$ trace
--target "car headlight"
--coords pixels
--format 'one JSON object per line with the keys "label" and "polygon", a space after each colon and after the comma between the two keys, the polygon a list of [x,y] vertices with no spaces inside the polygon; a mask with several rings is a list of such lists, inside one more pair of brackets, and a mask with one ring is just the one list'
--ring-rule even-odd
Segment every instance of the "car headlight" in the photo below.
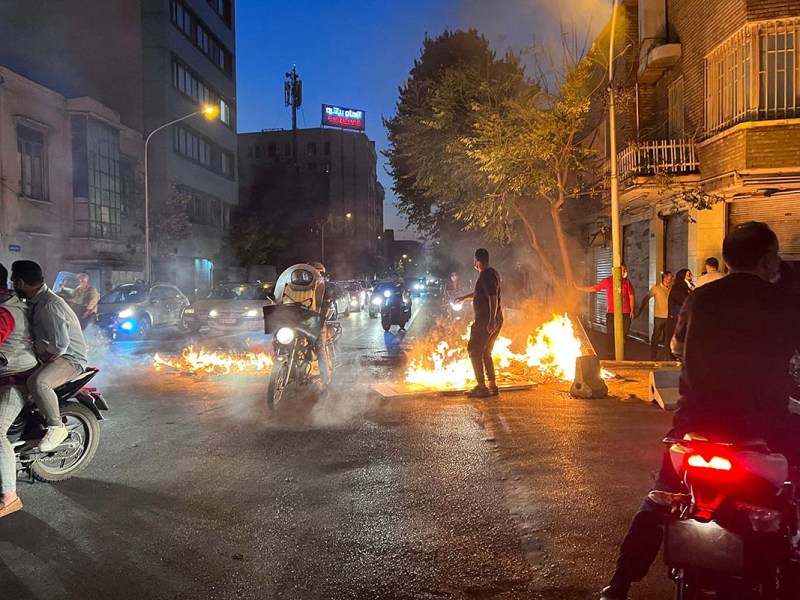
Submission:
{"label": "car headlight", "polygon": [[386,298],[390,298],[392,295],[392,291],[390,290],[386,290],[384,293],[384,297]]}
{"label": "car headlight", "polygon": [[193,308],[186,308],[184,312],[184,314],[193,314],[195,313],[195,309]]}
{"label": "car headlight", "polygon": [[132,309],[126,309],[124,310],[119,312],[117,316],[121,319],[125,319],[130,317],[134,315],[134,310]]}
{"label": "car headlight", "polygon": [[280,344],[287,345],[291,343],[294,340],[295,336],[294,330],[290,328],[286,327],[281,327],[276,333],[276,339]]}
{"label": "car headlight", "polygon": [[251,309],[246,311],[244,316],[247,317],[258,317],[260,312],[256,309]]}
{"label": "car headlight", "polygon": [[382,302],[381,298],[377,297],[374,297],[371,302],[375,305],[380,305]]}
{"label": "car headlight", "polygon": [[215,309],[213,309],[209,311],[208,316],[211,318],[216,318],[218,315],[218,311]]}

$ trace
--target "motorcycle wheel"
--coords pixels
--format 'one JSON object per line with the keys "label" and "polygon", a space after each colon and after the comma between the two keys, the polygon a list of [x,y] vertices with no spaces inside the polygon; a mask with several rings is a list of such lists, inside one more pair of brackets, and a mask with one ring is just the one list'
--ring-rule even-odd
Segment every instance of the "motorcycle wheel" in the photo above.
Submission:
{"label": "motorcycle wheel", "polygon": [[289,379],[289,367],[287,362],[284,360],[275,364],[270,374],[267,392],[267,404],[269,409],[273,411],[282,398],[284,391]]}
{"label": "motorcycle wheel", "polygon": [[99,443],[100,429],[99,424],[94,414],[86,407],[76,402],[71,402],[61,405],[62,420],[69,431],[68,438],[54,452],[36,460],[31,466],[31,471],[34,478],[40,482],[52,483],[65,480],[75,476],[86,468],[96,452]]}

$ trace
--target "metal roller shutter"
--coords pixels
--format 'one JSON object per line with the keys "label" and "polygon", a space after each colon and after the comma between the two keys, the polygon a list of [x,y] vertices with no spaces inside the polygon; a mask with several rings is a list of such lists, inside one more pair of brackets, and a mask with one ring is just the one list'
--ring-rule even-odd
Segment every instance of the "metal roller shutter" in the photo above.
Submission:
{"label": "metal roller shutter", "polygon": [[686,212],[682,212],[669,215],[665,218],[665,270],[673,272],[673,274],[682,269],[688,268],[688,216]]}
{"label": "metal roller shutter", "polygon": [[[623,229],[623,261],[627,268],[629,280],[633,286],[637,302],[641,300],[649,289],[649,273],[650,225],[649,221],[642,221],[626,225]],[[640,337],[649,338],[649,303],[641,316],[632,323],[631,331]]]}
{"label": "metal roller shutter", "polygon": [[[595,250],[595,282],[605,278],[612,274],[612,249],[609,247],[597,247]],[[605,326],[607,309],[607,299],[605,293],[594,293],[594,322]]]}
{"label": "metal roller shutter", "polygon": [[759,221],[767,223],[775,232],[779,239],[780,253],[785,260],[792,261],[800,261],[800,196],[790,196],[781,198],[769,198],[747,201],[739,201],[729,204],[729,228],[748,221]]}

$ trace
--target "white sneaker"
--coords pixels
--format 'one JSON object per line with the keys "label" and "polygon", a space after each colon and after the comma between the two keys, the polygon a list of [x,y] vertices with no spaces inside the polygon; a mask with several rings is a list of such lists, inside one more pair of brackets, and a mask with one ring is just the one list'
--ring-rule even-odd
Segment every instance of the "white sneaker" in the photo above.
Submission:
{"label": "white sneaker", "polygon": [[59,426],[48,426],[46,432],[39,445],[39,450],[43,452],[51,452],[57,448],[68,436],[68,433],[64,424],[60,424]]}

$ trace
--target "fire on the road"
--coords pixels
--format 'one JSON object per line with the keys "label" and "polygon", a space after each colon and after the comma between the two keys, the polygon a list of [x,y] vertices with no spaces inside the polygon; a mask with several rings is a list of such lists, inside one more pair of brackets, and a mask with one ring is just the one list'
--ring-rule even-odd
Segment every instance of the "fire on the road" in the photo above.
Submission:
{"label": "fire on the road", "polygon": [[256,351],[240,352],[207,351],[204,347],[198,348],[190,346],[185,348],[180,356],[173,358],[164,358],[157,354],[153,357],[155,370],[170,369],[180,372],[211,374],[244,373],[251,372],[265,372],[271,369],[273,362],[272,357],[265,352]]}
{"label": "fire on the road", "polygon": [[[576,360],[582,353],[582,344],[569,317],[565,315],[554,315],[552,319],[538,328],[534,334],[528,336],[525,352],[517,353],[511,350],[512,340],[499,335],[493,351],[493,358],[498,371],[498,380],[501,384],[536,379],[555,379],[569,382],[574,378]],[[422,358],[412,360],[406,373],[406,382],[425,386],[434,389],[465,389],[475,384],[473,369],[464,343],[453,347],[445,341],[440,341],[433,350],[423,353]],[[468,333],[461,339],[467,341]],[[603,376],[612,376],[607,371]]]}

